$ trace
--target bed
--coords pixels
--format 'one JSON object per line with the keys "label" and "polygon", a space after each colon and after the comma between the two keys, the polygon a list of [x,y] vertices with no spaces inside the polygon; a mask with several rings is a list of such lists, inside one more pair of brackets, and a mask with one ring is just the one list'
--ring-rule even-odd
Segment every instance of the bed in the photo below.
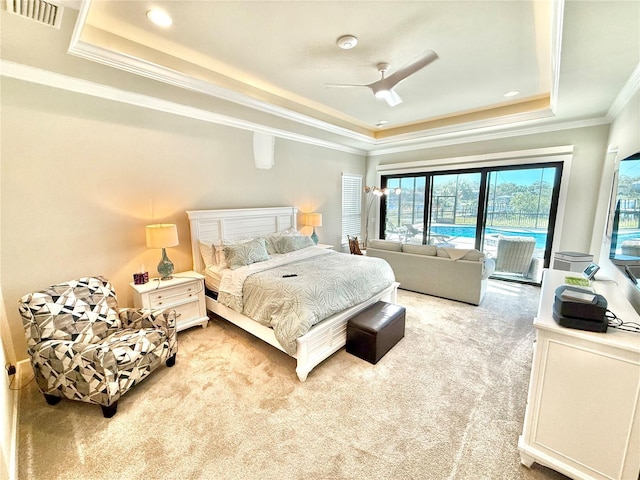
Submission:
{"label": "bed", "polygon": [[[224,210],[198,210],[186,211],[190,222],[193,269],[205,275],[207,287],[206,304],[209,311],[223,318],[296,359],[296,373],[300,381],[305,381],[311,370],[346,344],[346,325],[349,318],[379,300],[396,303],[398,284],[392,276],[390,282],[385,269],[379,276],[384,277],[375,287],[375,293],[358,294],[357,303],[334,313],[309,327],[305,333],[295,338],[293,346],[287,342],[281,343],[276,334],[277,328],[262,324],[246,315],[234,305],[227,305],[226,298],[214,288],[224,282],[222,290],[227,291],[224,285],[229,285],[228,279],[240,274],[246,268],[239,268],[222,279],[219,270],[212,273],[205,263],[202,248],[203,244],[218,244],[242,239],[267,237],[296,228],[298,213],[296,207],[275,207],[269,208],[230,209]],[[286,267],[288,259],[274,258],[280,255],[271,255],[278,263],[272,270],[255,263],[248,267],[258,269],[261,273],[244,275],[257,281],[263,276],[278,277],[278,281],[288,280],[283,272],[293,272],[316,259],[302,260],[296,255],[319,257],[319,261],[327,265],[332,264],[339,258],[343,264],[350,262],[371,263],[374,259],[339,253],[313,246],[309,246],[291,254],[294,262]],[[360,271],[351,266],[350,271],[353,279],[353,271]],[[378,264],[374,268],[387,268]]]}

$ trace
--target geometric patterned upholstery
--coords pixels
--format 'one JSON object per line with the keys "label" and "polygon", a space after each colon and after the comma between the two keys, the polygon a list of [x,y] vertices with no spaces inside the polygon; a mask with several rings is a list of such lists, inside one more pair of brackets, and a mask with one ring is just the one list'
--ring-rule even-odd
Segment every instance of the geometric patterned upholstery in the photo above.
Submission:
{"label": "geometric patterned upholstery", "polygon": [[529,271],[536,243],[535,238],[531,237],[515,237],[501,237],[498,241],[497,251],[495,260],[496,264],[496,272],[504,272],[524,274]]}
{"label": "geometric patterned upholstery", "polygon": [[98,276],[78,279],[54,285],[42,291],[25,295],[18,304],[27,340],[28,352],[38,386],[48,403],[55,404],[62,398],[100,404],[105,418],[115,415],[119,398],[163,363],[173,367],[177,350],[176,315],[174,310],[119,309],[115,292],[108,280]]}

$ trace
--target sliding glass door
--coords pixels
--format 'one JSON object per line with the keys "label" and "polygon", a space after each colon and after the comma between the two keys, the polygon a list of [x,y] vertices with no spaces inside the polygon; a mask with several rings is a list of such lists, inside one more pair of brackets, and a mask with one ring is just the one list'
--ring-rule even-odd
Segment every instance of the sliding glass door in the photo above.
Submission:
{"label": "sliding glass door", "polygon": [[542,268],[549,265],[562,166],[559,162],[533,165],[508,167],[488,167],[471,170],[423,173],[418,175],[388,176],[382,178],[382,186],[391,189],[401,188],[401,194],[386,197],[381,209],[381,238],[399,240],[404,243],[425,244],[447,247],[479,249],[496,261],[496,277],[527,282],[539,283]]}

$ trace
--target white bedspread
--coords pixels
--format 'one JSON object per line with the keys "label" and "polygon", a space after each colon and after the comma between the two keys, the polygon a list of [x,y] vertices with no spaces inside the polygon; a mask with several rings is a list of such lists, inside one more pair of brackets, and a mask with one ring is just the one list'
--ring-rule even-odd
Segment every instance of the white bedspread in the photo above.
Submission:
{"label": "white bedspread", "polygon": [[[306,333],[313,325],[330,316],[360,303],[393,284],[394,274],[388,263],[381,259],[340,253],[315,247],[309,247],[304,249],[234,270],[224,271],[221,280],[218,301],[230,308],[274,329],[274,334],[286,352],[292,355],[296,353],[296,339]],[[297,276],[282,277],[293,274]]]}

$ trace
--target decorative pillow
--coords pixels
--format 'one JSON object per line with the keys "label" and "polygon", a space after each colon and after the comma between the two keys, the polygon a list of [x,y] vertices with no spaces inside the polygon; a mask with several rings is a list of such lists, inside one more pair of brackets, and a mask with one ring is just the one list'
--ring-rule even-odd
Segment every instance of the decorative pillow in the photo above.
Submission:
{"label": "decorative pillow", "polygon": [[368,247],[379,249],[401,252],[403,247],[402,243],[397,241],[381,240],[374,239],[368,241]]}
{"label": "decorative pillow", "polygon": [[[462,260],[479,261],[484,259],[484,254],[476,249],[457,249],[453,247],[437,247],[437,257],[452,258],[455,260],[462,259]],[[452,255],[453,252],[456,255]]]}
{"label": "decorative pillow", "polygon": [[316,245],[310,237],[298,234],[299,235],[284,235],[274,238],[274,245],[276,249],[277,253],[284,254],[292,252],[304,248]]}
{"label": "decorative pillow", "polygon": [[420,255],[431,256],[437,256],[437,250],[436,246],[430,245],[422,245],[408,244],[404,244],[402,248],[403,252]]}
{"label": "decorative pillow", "polygon": [[229,268],[229,264],[226,257],[224,249],[227,246],[232,246],[242,244],[254,240],[253,236],[248,238],[242,238],[231,240],[226,240],[213,244],[214,250],[214,260],[216,265],[221,268]]}
{"label": "decorative pillow", "polygon": [[268,260],[269,256],[267,252],[264,238],[261,238],[234,245],[224,245],[224,253],[230,269],[236,269],[244,266],[263,261]]}
{"label": "decorative pillow", "polygon": [[215,257],[215,251],[213,243],[209,243],[199,240],[199,245],[201,256],[204,262],[207,267],[218,265]]}
{"label": "decorative pillow", "polygon": [[278,252],[274,243],[277,238],[281,236],[290,235],[299,235],[295,227],[289,227],[291,228],[281,231],[280,231],[266,237],[265,236],[267,250],[269,254],[278,253]]}

